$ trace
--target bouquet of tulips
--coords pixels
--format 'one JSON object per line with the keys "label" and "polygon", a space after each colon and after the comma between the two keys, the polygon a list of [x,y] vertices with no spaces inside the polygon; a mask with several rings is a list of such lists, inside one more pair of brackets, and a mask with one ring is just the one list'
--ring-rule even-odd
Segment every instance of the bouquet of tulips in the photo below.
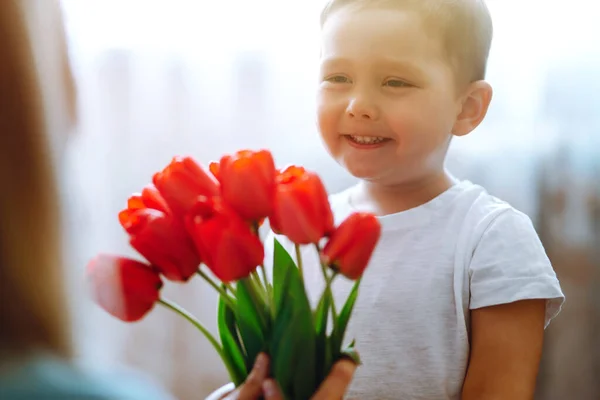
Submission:
{"label": "bouquet of tulips", "polygon": [[[94,300],[111,315],[127,322],[139,321],[158,303],[174,311],[192,323],[212,344],[224,363],[234,384],[238,386],[246,379],[259,352],[266,352],[271,358],[271,373],[287,399],[301,400],[310,398],[327,375],[333,364],[343,356],[358,360],[352,345],[344,346],[344,336],[358,293],[360,279],[380,236],[380,226],[374,215],[356,212],[336,227],[324,185],[316,174],[295,165],[278,171],[270,152],[245,150],[223,157],[206,170],[191,157],[175,157],[167,167],[153,176],[152,183],[128,199],[127,206],[117,217],[130,238],[129,243],[144,259],[140,260],[102,253],[89,262],[87,272]],[[218,294],[218,337],[214,336],[201,322],[179,305],[160,296],[163,279],[184,283],[194,276],[202,277]],[[319,256],[326,285],[315,309],[311,307],[304,284],[300,245],[312,245]],[[286,237],[295,247],[295,260],[275,238],[274,244],[272,279],[268,279],[264,266],[265,250],[259,234],[259,227],[268,218],[272,231]],[[333,300],[331,284],[338,275],[356,281],[344,304],[339,309]]]}

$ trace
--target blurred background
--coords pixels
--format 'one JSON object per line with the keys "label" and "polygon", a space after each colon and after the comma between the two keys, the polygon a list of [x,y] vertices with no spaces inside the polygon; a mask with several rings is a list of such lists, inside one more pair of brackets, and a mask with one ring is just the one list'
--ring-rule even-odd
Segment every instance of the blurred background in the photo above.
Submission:
{"label": "blurred background", "polygon": [[[79,90],[80,124],[70,141],[66,160],[61,164],[68,232],[69,276],[73,295],[78,355],[81,361],[96,368],[139,370],[158,381],[180,399],[199,399],[227,381],[227,376],[212,348],[190,324],[165,310],[157,309],[141,322],[126,326],[89,302],[81,283],[85,263],[99,251],[132,254],[116,216],[130,194],[143,186],[175,155],[188,154],[205,163],[242,148],[270,148],[279,164],[300,163],[319,172],[332,193],[354,182],[324,153],[316,129],[314,110],[319,47],[318,16],[324,0],[291,1],[287,0],[62,0],[72,60]],[[487,120],[471,135],[454,141],[447,167],[459,177],[472,180],[531,216],[554,264],[567,299],[562,314],[549,326],[537,398],[545,400],[600,400],[600,226],[600,31],[596,4],[589,1],[488,0],[496,30],[487,76],[496,92]],[[215,331],[216,298],[210,287],[194,282],[187,285],[167,284],[166,294],[190,310]]]}

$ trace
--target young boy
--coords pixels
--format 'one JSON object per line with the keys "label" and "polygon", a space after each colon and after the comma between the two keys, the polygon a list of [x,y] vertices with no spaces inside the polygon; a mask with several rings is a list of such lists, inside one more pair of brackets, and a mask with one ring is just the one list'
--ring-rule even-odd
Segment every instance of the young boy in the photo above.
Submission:
{"label": "young boy", "polygon": [[[379,216],[383,234],[365,275],[346,339],[355,338],[363,363],[357,371],[348,397],[364,400],[372,399],[439,400],[533,399],[545,327],[559,311],[564,298],[554,272],[529,218],[470,182],[457,180],[443,168],[451,137],[468,135],[484,119],[493,94],[490,85],[483,80],[492,36],[492,22],[483,0],[331,0],[322,14],[322,48],[320,86],[318,90],[318,120],[321,136],[331,156],[361,183],[329,198],[338,224],[353,211],[370,211]],[[316,254],[308,247],[302,251],[307,282],[313,297],[321,292],[323,285]],[[344,300],[352,283],[341,280],[334,285],[338,303]]]}

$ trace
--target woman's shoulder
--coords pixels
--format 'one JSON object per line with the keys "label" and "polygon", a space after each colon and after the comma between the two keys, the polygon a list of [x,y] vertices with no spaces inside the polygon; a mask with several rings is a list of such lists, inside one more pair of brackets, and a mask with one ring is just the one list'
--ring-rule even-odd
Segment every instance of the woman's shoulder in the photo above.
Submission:
{"label": "woman's shoulder", "polygon": [[21,400],[46,399],[51,400],[55,399],[74,400],[170,400],[174,398],[152,382],[137,376],[119,373],[119,376],[87,371],[69,362],[49,357],[40,357],[4,369],[0,376],[0,399]]}

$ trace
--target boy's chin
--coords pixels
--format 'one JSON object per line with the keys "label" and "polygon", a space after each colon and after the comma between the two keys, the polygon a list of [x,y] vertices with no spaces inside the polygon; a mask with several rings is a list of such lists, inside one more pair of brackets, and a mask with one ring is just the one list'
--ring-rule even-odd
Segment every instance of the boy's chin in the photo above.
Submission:
{"label": "boy's chin", "polygon": [[377,181],[382,175],[381,171],[376,169],[371,165],[367,165],[364,163],[356,163],[346,162],[342,160],[340,163],[345,170],[351,175],[355,178],[362,180],[371,181]]}
{"label": "boy's chin", "polygon": [[411,180],[412,177],[405,174],[398,173],[399,167],[380,166],[369,163],[358,163],[344,162],[341,160],[340,164],[349,174],[355,178],[366,182],[379,184],[384,186],[395,185]]}

